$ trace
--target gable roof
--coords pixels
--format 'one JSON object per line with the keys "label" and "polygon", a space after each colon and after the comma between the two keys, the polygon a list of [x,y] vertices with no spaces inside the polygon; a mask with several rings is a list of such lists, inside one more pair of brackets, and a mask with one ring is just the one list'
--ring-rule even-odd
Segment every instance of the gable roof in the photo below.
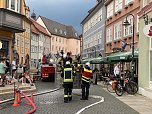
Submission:
{"label": "gable roof", "polygon": [[[37,33],[38,31],[43,33],[44,34],[48,36],[50,36],[46,29],[34,20],[30,18],[32,20],[33,24],[33,26],[37,29]],[[35,31],[34,30],[34,32],[35,32]]]}
{"label": "gable roof", "polygon": [[36,34],[39,35],[39,32],[38,31],[32,23],[31,27],[31,31]]}
{"label": "gable roof", "polygon": [[68,26],[57,22],[49,19],[45,17],[41,16],[39,16],[42,20],[50,33],[53,35],[61,36],[67,38],[74,38],[79,39],[77,31],[72,27],[74,26]]}

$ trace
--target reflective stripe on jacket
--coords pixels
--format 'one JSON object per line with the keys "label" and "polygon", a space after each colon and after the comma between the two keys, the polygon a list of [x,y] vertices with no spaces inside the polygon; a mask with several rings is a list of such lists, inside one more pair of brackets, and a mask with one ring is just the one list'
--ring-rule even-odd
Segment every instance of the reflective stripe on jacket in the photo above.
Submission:
{"label": "reflective stripe on jacket", "polygon": [[64,78],[63,82],[73,82],[73,79],[72,68],[64,68]]}
{"label": "reflective stripe on jacket", "polygon": [[86,82],[90,82],[90,79],[92,75],[92,70],[87,70],[89,69],[84,68],[84,70],[82,74],[82,78],[81,79]]}

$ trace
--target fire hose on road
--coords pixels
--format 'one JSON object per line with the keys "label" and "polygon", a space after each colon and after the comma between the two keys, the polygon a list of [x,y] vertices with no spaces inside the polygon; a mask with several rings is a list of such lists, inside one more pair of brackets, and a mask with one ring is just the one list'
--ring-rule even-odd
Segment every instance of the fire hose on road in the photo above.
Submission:
{"label": "fire hose on road", "polygon": [[27,114],[32,114],[36,111],[36,107],[34,103],[33,103],[31,99],[28,98],[26,94],[21,91],[19,92],[26,98],[33,108],[32,110],[26,113]]}

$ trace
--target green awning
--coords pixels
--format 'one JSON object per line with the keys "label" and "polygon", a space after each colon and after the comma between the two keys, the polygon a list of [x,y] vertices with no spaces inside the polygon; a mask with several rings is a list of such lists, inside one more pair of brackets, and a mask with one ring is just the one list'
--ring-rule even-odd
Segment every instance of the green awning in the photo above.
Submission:
{"label": "green awning", "polygon": [[84,64],[91,61],[92,59],[93,58],[88,58],[83,60],[82,59],[81,63]]}
{"label": "green awning", "polygon": [[[107,55],[107,59],[109,62],[114,61],[131,61],[132,56],[132,52],[130,51],[128,52],[120,52],[112,54],[108,56]],[[134,54],[134,58],[137,59],[138,57],[138,51],[135,51]]]}
{"label": "green awning", "polygon": [[89,62],[92,64],[103,64],[107,63],[107,62],[106,58],[102,57],[96,57],[98,58],[94,58]]}

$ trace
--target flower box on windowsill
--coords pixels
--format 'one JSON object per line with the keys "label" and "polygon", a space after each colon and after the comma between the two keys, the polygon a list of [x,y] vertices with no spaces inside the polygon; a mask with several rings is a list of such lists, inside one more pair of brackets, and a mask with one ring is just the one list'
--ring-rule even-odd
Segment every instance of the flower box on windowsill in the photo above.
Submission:
{"label": "flower box on windowsill", "polygon": [[108,42],[106,42],[107,47],[109,44],[111,47],[112,43],[111,41]]}
{"label": "flower box on windowsill", "polygon": [[122,10],[121,10],[116,11],[120,14]]}
{"label": "flower box on windowsill", "polygon": [[109,21],[109,18],[107,18],[106,21]]}
{"label": "flower box on windowsill", "polygon": [[117,14],[119,13],[115,12],[115,16],[117,16]]}
{"label": "flower box on windowsill", "polygon": [[110,16],[109,19],[112,19],[112,16]]}
{"label": "flower box on windowsill", "polygon": [[132,1],[127,4],[131,6],[132,6],[134,2]]}
{"label": "flower box on windowsill", "polygon": [[120,42],[121,39],[116,39],[115,38],[114,43],[119,42]]}
{"label": "flower box on windowsill", "polygon": [[125,5],[125,9],[129,8],[128,7],[128,5]]}
{"label": "flower box on windowsill", "polygon": [[132,38],[132,35],[133,34],[124,36],[124,38]]}

